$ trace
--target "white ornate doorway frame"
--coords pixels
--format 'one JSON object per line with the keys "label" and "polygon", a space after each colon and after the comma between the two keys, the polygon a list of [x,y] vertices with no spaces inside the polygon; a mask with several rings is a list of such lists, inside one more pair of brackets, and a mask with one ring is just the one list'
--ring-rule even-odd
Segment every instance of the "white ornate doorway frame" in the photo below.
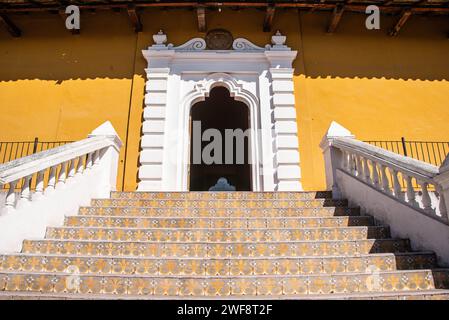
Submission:
{"label": "white ornate doorway frame", "polygon": [[156,43],[142,52],[148,63],[143,127],[142,132],[138,191],[188,191],[190,148],[190,109],[197,102],[205,100],[211,89],[217,86],[226,87],[233,98],[246,104],[250,112],[250,149],[252,187],[253,191],[301,191],[296,115],[293,88],[293,75],[292,62],[298,53],[284,45],[286,38],[279,33],[272,37],[273,45],[258,47],[242,37],[233,41],[233,50],[206,50],[205,40],[200,38],[193,39],[178,47],[166,43],[167,36],[160,32],[152,37]]}
{"label": "white ornate doorway frame", "polygon": [[181,179],[178,186],[180,190],[186,190],[188,185],[189,176],[190,142],[191,133],[190,130],[190,111],[194,104],[200,101],[204,101],[214,87],[221,86],[227,88],[234,99],[243,102],[249,109],[249,113],[250,117],[249,122],[250,131],[249,142],[249,151],[251,163],[257,165],[251,165],[251,182],[252,190],[257,191],[261,191],[260,178],[260,168],[257,164],[261,163],[259,148],[261,140],[259,134],[258,107],[259,103],[257,97],[237,83],[235,79],[228,74],[224,73],[212,73],[202,80],[195,84],[194,89],[185,96],[181,104],[180,117],[179,122],[182,126],[182,130],[179,131],[179,135],[178,154],[182,154],[184,158],[182,162],[178,162],[178,169],[181,174]]}

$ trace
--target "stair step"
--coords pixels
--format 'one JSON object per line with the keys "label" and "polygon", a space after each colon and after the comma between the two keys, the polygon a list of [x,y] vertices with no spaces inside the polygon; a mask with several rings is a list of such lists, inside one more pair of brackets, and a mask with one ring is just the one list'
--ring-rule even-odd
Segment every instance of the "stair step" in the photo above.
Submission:
{"label": "stair step", "polygon": [[[390,292],[370,292],[323,294],[307,294],[285,295],[281,296],[283,300],[374,300],[449,300],[449,290],[438,289],[432,290],[414,290]],[[95,300],[106,300],[119,298],[122,300],[144,300],[149,299],[154,300],[169,299],[171,300],[182,299],[186,297],[178,296],[134,295],[123,295],[119,296],[112,294],[95,294],[91,293],[87,294],[71,293],[48,293],[36,292],[14,291],[4,291],[0,293],[0,300]],[[207,300],[216,300],[214,299],[234,301],[235,300],[243,301],[248,300],[272,300],[279,299],[279,296],[271,295],[260,296],[248,295],[241,295],[239,296],[208,296]],[[189,296],[188,300],[202,300],[206,297],[198,296]]]}
{"label": "stair step", "polygon": [[343,241],[300,241],[266,242],[262,241],[254,243],[200,242],[195,243],[181,242],[152,242],[136,241],[132,242],[122,241],[102,241],[90,240],[86,241],[80,240],[76,241],[70,240],[24,240],[22,249],[23,253],[62,254],[103,255],[125,255],[155,257],[230,257],[259,257],[274,256],[278,257],[287,256],[311,256],[344,255],[396,252],[405,252],[410,251],[410,244],[408,239],[369,239],[365,240]]}
{"label": "stair step", "polygon": [[308,192],[248,192],[245,191],[241,192],[111,192],[111,199],[147,199],[170,200],[213,200],[217,199],[230,200],[258,200],[262,199],[277,200],[283,199],[292,200],[329,199],[332,197],[332,192],[328,191]]}
{"label": "stair step", "polygon": [[289,257],[279,258],[275,257],[261,258],[215,258],[211,259],[197,258],[169,258],[125,257],[112,257],[56,255],[15,254],[0,256],[0,271],[53,272],[74,272],[82,274],[96,273],[101,274],[125,274],[162,275],[198,275],[210,276],[257,275],[317,274],[328,274],[349,272],[388,271],[411,269],[429,269],[435,267],[436,259],[434,254],[430,252],[416,252],[418,253],[377,254],[353,256],[305,257]]}
{"label": "stair step", "polygon": [[359,216],[360,212],[358,208],[337,207],[292,208],[272,208],[268,209],[250,208],[173,208],[167,207],[163,208],[122,206],[109,207],[105,206],[97,206],[95,207],[81,207],[79,211],[79,215],[130,216],[148,216],[171,217],[192,217],[190,216],[203,217],[258,217],[322,217],[345,216]]}
{"label": "stair step", "polygon": [[100,275],[96,274],[84,275],[58,273],[48,274],[44,273],[0,272],[0,291],[25,291],[29,292],[99,294],[133,295],[180,296],[212,296],[269,295],[328,294],[376,292],[388,292],[425,290],[439,289],[449,285],[449,271],[444,269],[425,270],[381,271],[375,274],[371,273],[363,273],[320,275],[257,276],[210,277],[198,276],[154,276],[132,275]]}
{"label": "stair step", "polygon": [[317,218],[313,217],[299,218],[295,217],[285,218],[224,218],[214,217],[202,218],[196,217],[170,218],[166,218],[151,216],[146,217],[122,216],[118,217],[114,216],[68,216],[65,221],[65,226],[100,227],[121,227],[162,228],[168,227],[173,228],[241,228],[245,229],[260,228],[295,228],[318,227],[366,226],[371,226],[374,222],[372,217],[368,216],[351,216],[331,217]]}
{"label": "stair step", "polygon": [[281,241],[344,240],[375,239],[384,239],[390,236],[389,227],[377,226],[357,226],[353,227],[315,228],[291,229],[270,229],[266,228],[254,229],[202,229],[180,228],[158,228],[154,229],[144,228],[115,228],[93,227],[63,227],[47,228],[46,239],[95,240],[145,241],[168,242],[166,241],[183,242],[209,242],[220,241],[232,243],[233,242],[254,242],[265,241],[270,242]]}
{"label": "stair step", "polygon": [[142,207],[147,207],[162,208],[166,207],[170,208],[205,208],[209,209],[216,208],[255,208],[259,209],[280,208],[303,208],[320,207],[333,206],[331,207],[347,206],[347,200],[320,199],[304,200],[224,200],[220,199],[206,200],[159,200],[155,199],[151,200],[137,199],[94,199],[90,202],[92,206],[106,206],[115,207],[119,206]]}

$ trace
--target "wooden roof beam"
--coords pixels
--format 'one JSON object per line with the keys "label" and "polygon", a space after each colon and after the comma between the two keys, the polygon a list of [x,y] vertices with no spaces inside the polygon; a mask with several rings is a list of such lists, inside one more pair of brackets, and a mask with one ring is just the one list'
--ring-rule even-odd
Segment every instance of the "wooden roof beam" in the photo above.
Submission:
{"label": "wooden roof beam", "polygon": [[263,26],[263,32],[271,32],[272,28],[273,21],[275,13],[275,6],[273,5],[267,6],[266,11]]}
{"label": "wooden roof beam", "polygon": [[[273,2],[202,2],[198,5],[198,1],[194,2],[165,2],[144,0],[135,4],[136,8],[195,8],[199,6],[221,8],[225,7],[246,8],[266,8]],[[335,4],[328,2],[313,2],[302,0],[298,0],[298,2],[275,2],[276,9],[285,8],[289,8],[319,10],[334,10]],[[28,3],[18,6],[11,5],[7,6],[0,6],[0,13],[21,12],[57,11],[60,7],[60,4],[43,4],[40,6],[33,6]],[[78,7],[82,10],[94,9],[101,10],[110,9],[118,11],[128,8],[128,3],[115,1],[101,0],[97,3],[85,3],[81,4],[82,0],[78,0],[79,4]],[[449,15],[449,7],[442,5],[434,5],[418,6],[415,4],[411,5],[413,14],[433,13]],[[404,8],[398,1],[390,0],[384,0],[386,1],[378,6],[382,13],[394,13],[401,12]],[[365,14],[366,4],[351,2],[347,0],[345,4],[345,11],[355,12]],[[68,0],[59,0],[61,3]]]}
{"label": "wooden roof beam", "polygon": [[127,10],[128,16],[133,26],[135,32],[137,33],[142,31],[143,29],[143,25],[140,19],[140,18],[139,14],[138,14],[135,6],[132,5],[127,8]]}
{"label": "wooden roof beam", "polygon": [[197,18],[198,26],[198,31],[201,32],[206,32],[207,27],[206,22],[206,10],[205,6],[198,6],[196,9]]}
{"label": "wooden roof beam", "polygon": [[14,37],[20,37],[21,35],[21,31],[9,18],[6,14],[0,14],[0,22],[5,25],[6,28],[10,35]]}
{"label": "wooden roof beam", "polygon": [[334,33],[341,19],[342,15],[345,10],[345,6],[340,4],[339,4],[337,5],[336,5],[333,11],[330,23],[327,30],[327,33],[331,34]]}
{"label": "wooden roof beam", "polygon": [[412,12],[410,9],[405,9],[407,10],[402,11],[400,18],[399,18],[394,27],[390,30],[389,35],[392,36],[396,36],[399,32],[403,26],[411,16]]}

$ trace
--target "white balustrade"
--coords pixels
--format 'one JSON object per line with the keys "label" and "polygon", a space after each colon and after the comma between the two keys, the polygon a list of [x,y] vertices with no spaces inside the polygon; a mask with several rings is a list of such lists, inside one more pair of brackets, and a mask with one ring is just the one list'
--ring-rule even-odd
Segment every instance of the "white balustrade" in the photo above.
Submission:
{"label": "white balustrade", "polygon": [[0,165],[0,188],[7,188],[5,203],[0,203],[0,253],[19,251],[24,238],[43,239],[47,225],[59,226],[63,224],[65,215],[76,215],[80,206],[89,204],[92,198],[108,198],[111,191],[116,190],[116,181],[121,143],[120,139],[110,123],[106,122],[91,133],[86,139],[41,152]]}
{"label": "white balustrade", "polygon": [[389,226],[393,237],[410,239],[413,248],[419,250],[431,250],[435,252],[438,262],[442,265],[449,266],[449,221],[448,217],[449,199],[449,155],[440,167],[397,154],[355,139],[351,132],[338,124],[333,122],[320,144],[324,155],[327,189],[332,191],[333,199],[347,199],[350,205],[360,208],[361,213],[372,215],[376,220]]}
{"label": "white balustrade", "polygon": [[[83,156],[75,156],[73,159],[52,165],[47,168],[40,170],[38,169],[33,179],[33,173],[25,176],[16,178],[12,181],[0,181],[0,185],[6,185],[8,191],[5,203],[6,211],[10,211],[15,208],[18,202],[27,202],[38,198],[42,195],[61,187],[75,177],[76,173],[81,174],[87,169],[91,169],[95,166],[99,165],[101,159],[99,155],[99,150],[87,153],[88,160],[87,167],[82,163]],[[19,162],[28,160],[36,162],[36,160],[26,157],[16,160],[19,166]],[[62,154],[70,145],[52,149],[52,151],[60,148]],[[44,176],[48,171],[48,182],[46,188],[44,182]],[[15,190],[17,185],[22,185],[16,200],[16,194],[17,190]],[[12,167],[11,162],[0,167],[0,174],[1,176],[3,166],[7,166]],[[34,180],[35,185],[35,189],[32,193],[30,187]],[[96,138],[88,142],[98,142]],[[109,147],[107,146],[102,147],[100,143],[101,150]],[[77,161],[76,170],[75,169],[75,161]],[[59,166],[59,176],[57,174]]]}
{"label": "white balustrade", "polygon": [[[321,143],[324,153],[333,152],[333,157],[324,157],[327,162],[331,159],[342,159],[338,161],[333,161],[325,164],[333,168],[326,169],[326,173],[331,172],[335,174],[336,170],[340,169],[352,176],[366,183],[377,190],[411,206],[437,219],[448,222],[447,213],[448,202],[445,198],[449,198],[449,163],[444,170],[433,165],[394,153],[355,139],[352,135],[349,137],[344,135],[333,136],[328,133]],[[332,175],[326,174],[331,181],[332,190],[338,189],[338,184],[336,184]],[[345,133],[350,132],[342,127],[335,129]],[[447,181],[441,178],[448,176]]]}

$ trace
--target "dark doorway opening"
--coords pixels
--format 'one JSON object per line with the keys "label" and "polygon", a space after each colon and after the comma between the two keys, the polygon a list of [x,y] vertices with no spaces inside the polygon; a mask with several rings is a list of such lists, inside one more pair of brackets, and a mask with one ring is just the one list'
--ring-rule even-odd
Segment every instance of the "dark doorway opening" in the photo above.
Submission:
{"label": "dark doorway opening", "polygon": [[[226,178],[228,182],[236,188],[236,191],[251,191],[251,170],[248,151],[249,145],[249,138],[244,138],[244,160],[243,164],[238,164],[237,157],[237,148],[241,152],[242,148],[236,144],[237,139],[233,139],[233,159],[232,164],[226,164],[225,133],[225,129],[241,129],[244,131],[249,129],[249,109],[245,103],[238,101],[231,97],[229,91],[223,87],[215,87],[211,91],[208,97],[203,101],[194,104],[191,109],[191,126],[193,121],[200,121],[201,125],[201,138],[205,130],[210,129],[215,129],[220,132],[222,139],[222,147],[221,164],[206,164],[202,156],[197,165],[193,162],[194,135],[191,131],[190,144],[190,180],[189,191],[208,191],[210,187],[214,186],[220,177]],[[197,145],[201,144],[201,151],[212,141],[196,141]],[[228,163],[230,158],[228,154]]]}

